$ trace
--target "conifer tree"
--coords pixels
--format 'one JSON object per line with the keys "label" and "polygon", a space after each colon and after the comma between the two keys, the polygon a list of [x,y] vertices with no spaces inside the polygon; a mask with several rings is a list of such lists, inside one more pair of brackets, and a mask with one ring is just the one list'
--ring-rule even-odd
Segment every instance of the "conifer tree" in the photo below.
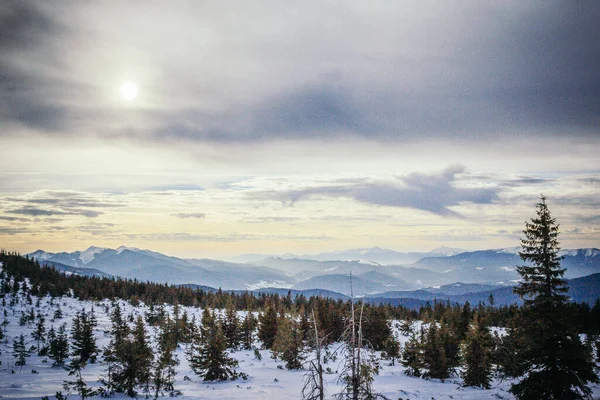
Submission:
{"label": "conifer tree", "polygon": [[287,369],[294,370],[302,369],[303,360],[305,359],[302,332],[300,331],[297,323],[291,319],[284,316],[279,319],[279,323],[275,340],[271,350],[275,354],[284,362]]}
{"label": "conifer tree", "polygon": [[23,333],[18,338],[13,341],[13,355],[15,359],[15,366],[19,366],[22,368],[26,364],[29,354],[26,348],[25,342]]}
{"label": "conifer tree", "polygon": [[464,369],[461,375],[465,386],[478,386],[487,389],[490,387],[490,383],[492,370],[492,354],[494,347],[494,340],[483,320],[479,316],[475,316],[467,333],[464,341],[462,345],[462,356]]}
{"label": "conifer tree", "polygon": [[275,308],[271,303],[267,307],[266,311],[259,316],[259,324],[258,337],[263,343],[264,348],[269,349],[273,346],[274,341],[277,334],[278,323],[278,319],[277,312]]}
{"label": "conifer tree", "polygon": [[222,324],[223,332],[225,336],[227,343],[227,347],[235,350],[239,347],[240,341],[239,322],[236,310],[231,301],[227,305],[225,316]]}
{"label": "conifer tree", "polygon": [[71,344],[72,350],[71,356],[76,359],[79,364],[95,363],[98,351],[93,330],[95,326],[95,318],[93,319],[83,310],[77,314],[73,320],[71,336],[72,340]]}
{"label": "conifer tree", "polygon": [[38,314],[38,317],[35,330],[31,334],[33,339],[37,342],[38,355],[43,355],[43,344],[45,344],[46,338],[45,333],[46,335],[46,330],[44,324],[45,320],[42,314]]}
{"label": "conifer tree", "polygon": [[135,383],[142,386],[147,395],[149,392],[151,376],[151,370],[153,359],[153,354],[147,335],[144,322],[141,316],[138,316],[135,327],[133,331],[133,358],[135,362],[134,368],[135,374]]}
{"label": "conifer tree", "polygon": [[67,335],[66,330],[66,324],[62,324],[59,328],[56,334],[52,326],[49,333],[49,350],[48,355],[50,359],[54,360],[53,366],[63,366],[66,359],[67,359],[69,352],[69,347]]}
{"label": "conifer tree", "polygon": [[546,199],[543,195],[536,208],[536,216],[526,223],[524,232],[525,238],[521,240],[520,258],[527,263],[516,268],[522,279],[514,291],[524,299],[524,305],[510,334],[520,339],[514,341],[519,372],[523,372],[518,383],[513,384],[510,390],[518,399],[575,399],[588,397],[591,391],[587,383],[598,382],[589,353],[580,340],[573,317],[567,308],[567,295],[568,289],[564,275],[565,270],[560,264],[558,235],[559,229],[546,204]]}
{"label": "conifer tree", "polygon": [[227,343],[220,322],[212,325],[212,329],[205,331],[200,343],[194,347],[194,352],[190,354],[188,359],[191,369],[198,375],[204,378],[203,381],[222,381],[230,379],[232,380],[237,379],[238,375],[234,368],[238,365],[237,361],[227,355]]}
{"label": "conifer tree", "polygon": [[154,364],[154,367],[152,375],[152,380],[154,387],[155,399],[165,391],[174,391],[175,374],[176,376],[175,368],[179,363],[175,351],[177,343],[173,334],[169,329],[169,324],[167,324],[159,329],[157,339],[156,337],[157,347],[157,358]]}
{"label": "conifer tree", "polygon": [[406,368],[405,373],[409,376],[418,377],[422,377],[424,366],[423,346],[422,333],[419,337],[413,329],[410,329],[410,337],[403,347],[401,357],[401,364]]}
{"label": "conifer tree", "polygon": [[446,379],[450,376],[449,366],[443,341],[440,333],[440,329],[435,322],[432,322],[427,331],[423,348],[423,359],[424,365],[427,370],[425,376],[429,378],[440,379]]}
{"label": "conifer tree", "polygon": [[251,350],[254,343],[254,333],[256,329],[257,321],[253,314],[248,311],[241,324],[240,330],[240,334],[242,343],[242,347],[246,350]]}

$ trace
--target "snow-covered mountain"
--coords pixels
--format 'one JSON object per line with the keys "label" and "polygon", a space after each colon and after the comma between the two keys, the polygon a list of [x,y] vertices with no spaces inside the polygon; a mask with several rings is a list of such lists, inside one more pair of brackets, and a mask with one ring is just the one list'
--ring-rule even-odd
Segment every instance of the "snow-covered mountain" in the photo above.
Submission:
{"label": "snow-covered mountain", "polygon": [[50,253],[40,250],[27,255],[49,264],[55,263],[75,268],[83,275],[86,270],[100,271],[109,275],[154,282],[176,284],[195,283],[225,289],[253,289],[270,286],[289,287],[296,281],[281,271],[270,268],[243,264],[228,263],[222,261],[205,259],[197,260],[187,260],[169,256],[157,252],[122,246],[116,249],[104,248],[93,246],[83,251],[77,251],[70,253]]}
{"label": "snow-covered mountain", "polygon": [[[461,250],[441,247],[434,250],[410,265],[386,265],[373,260],[377,255],[390,254],[388,250],[379,248],[357,249],[334,253],[339,256],[344,254],[357,257],[352,260],[320,260],[296,258],[272,257],[254,261],[250,264],[228,262],[209,259],[182,259],[147,250],[123,246],[113,249],[92,246],[86,250],[69,253],[52,253],[38,250],[28,255],[46,263],[56,263],[75,268],[72,273],[97,275],[99,271],[106,274],[147,281],[176,284],[196,284],[231,290],[253,290],[267,287],[329,290],[344,293],[351,272],[357,283],[364,283],[361,294],[368,294],[398,290],[411,290],[462,282],[466,284],[513,285],[520,279],[515,266],[522,264],[517,247],[511,248],[454,253]],[[570,279],[600,272],[600,250],[593,248],[560,251],[564,258],[561,263],[567,270],[565,276]]]}
{"label": "snow-covered mountain", "polygon": [[361,248],[341,250],[314,254],[295,255],[293,254],[273,255],[247,254],[231,258],[240,262],[247,262],[256,263],[266,258],[275,257],[285,259],[304,259],[318,261],[350,261],[361,260],[365,262],[375,262],[379,264],[387,265],[410,264],[424,257],[434,257],[451,256],[465,251],[464,250],[455,248],[443,247],[439,247],[428,252],[400,252],[388,249],[377,247]]}
{"label": "snow-covered mountain", "polygon": [[[427,269],[452,276],[453,280],[458,281],[465,279],[469,283],[492,283],[513,281],[519,278],[515,267],[524,263],[519,256],[520,246],[508,248],[465,252],[446,257],[427,257],[415,262],[412,266]],[[565,278],[576,278],[600,272],[600,250],[593,248],[580,249],[562,250],[559,254],[564,257],[561,262],[562,267],[566,269]]]}

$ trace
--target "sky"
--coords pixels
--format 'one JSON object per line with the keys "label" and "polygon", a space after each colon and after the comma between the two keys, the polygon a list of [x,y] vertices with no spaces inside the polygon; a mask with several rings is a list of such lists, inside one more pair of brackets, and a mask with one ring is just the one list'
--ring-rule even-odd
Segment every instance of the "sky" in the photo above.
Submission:
{"label": "sky", "polygon": [[533,217],[540,194],[547,196],[550,209],[560,226],[562,248],[600,247],[600,3],[545,1],[280,1],[182,1],[106,2],[7,0],[0,7],[0,247],[21,252],[82,250],[92,245],[107,247],[134,246],[186,257],[225,257],[246,253],[307,253],[377,246],[403,251],[425,251],[442,245],[470,250],[518,246],[525,221]]}

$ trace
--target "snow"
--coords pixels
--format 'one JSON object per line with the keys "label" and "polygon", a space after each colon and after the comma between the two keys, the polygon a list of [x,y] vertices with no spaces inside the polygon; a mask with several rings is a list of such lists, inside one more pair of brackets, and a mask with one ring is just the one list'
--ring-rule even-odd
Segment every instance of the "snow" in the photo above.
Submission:
{"label": "snow", "polygon": [[287,289],[292,288],[294,284],[287,283],[283,281],[266,281],[262,280],[264,281],[260,281],[253,284],[245,284],[248,290],[255,290],[272,287]]}
{"label": "snow", "polygon": [[518,255],[522,248],[520,246],[516,246],[514,247],[510,247],[496,250],[497,253],[504,253]]}
{"label": "snow", "polygon": [[137,252],[141,251],[141,249],[133,247],[130,247],[124,246],[123,245],[115,249],[118,255],[119,254],[126,250],[133,251],[133,252]]}
{"label": "snow", "polygon": [[104,251],[107,248],[103,248],[92,246],[86,250],[80,253],[79,259],[84,263],[82,264],[87,264],[95,259],[95,255]]}
{"label": "snow", "polygon": [[[176,352],[180,364],[177,368],[175,388],[183,393],[178,398],[182,400],[210,399],[229,400],[258,399],[264,400],[301,399],[302,378],[306,371],[290,371],[278,368],[284,364],[280,361],[272,359],[269,350],[259,350],[263,360],[256,360],[252,351],[236,351],[231,355],[239,361],[239,371],[249,374],[248,380],[241,379],[219,383],[203,382],[191,371],[185,356],[185,346],[181,345]],[[8,324],[6,331],[7,339],[0,342],[0,397],[18,399],[39,399],[43,396],[53,396],[56,391],[64,391],[62,385],[64,380],[70,379],[66,370],[51,366],[51,362],[44,362],[45,358],[33,354],[22,369],[15,368],[12,353],[12,340],[22,333],[26,336],[27,348],[35,343],[30,337],[35,325],[19,326],[19,315],[33,306],[27,304],[24,296],[20,295],[18,305],[6,307]],[[386,361],[382,361],[380,374],[375,377],[373,386],[376,390],[391,399],[429,400],[433,398],[437,400],[459,399],[468,400],[493,399],[515,399],[508,391],[511,381],[494,380],[490,390],[462,387],[460,379],[455,377],[444,381],[406,377],[402,365],[389,366]],[[107,300],[98,302],[80,301],[70,297],[56,298],[52,307],[49,297],[40,299],[40,308],[35,310],[45,315],[47,330],[52,326],[56,328],[66,321],[69,328],[75,314],[83,308],[89,311],[93,307],[99,324],[94,332],[100,349],[108,344],[110,338],[104,333],[110,329],[110,321],[105,309],[111,302]],[[87,366],[82,373],[89,386],[99,388],[98,380],[103,374],[103,365],[99,362]],[[326,399],[330,399],[340,391],[335,373],[327,373],[325,377]],[[125,315],[143,315],[148,309],[143,303],[135,307],[124,301],[118,301]],[[181,312],[186,311],[190,318],[195,315],[197,321],[201,319],[202,310],[191,307],[181,307]],[[394,333],[401,344],[409,339],[398,331],[398,320],[392,323]],[[59,306],[63,312],[63,319],[52,321],[53,313]],[[340,368],[339,359],[324,365],[334,371]],[[593,389],[594,397],[600,396],[600,387],[596,385]],[[154,338],[155,328],[147,327],[150,336]],[[124,394],[112,397],[119,399],[129,399]],[[501,328],[493,328],[501,335],[506,332]],[[173,312],[173,306],[165,306],[169,313]],[[416,320],[415,325],[417,330],[422,323]],[[6,298],[7,305],[11,298],[9,293]],[[34,306],[38,297],[32,296]],[[78,398],[74,393],[68,398]],[[239,312],[241,318],[246,312]],[[185,375],[192,380],[184,380]]]}

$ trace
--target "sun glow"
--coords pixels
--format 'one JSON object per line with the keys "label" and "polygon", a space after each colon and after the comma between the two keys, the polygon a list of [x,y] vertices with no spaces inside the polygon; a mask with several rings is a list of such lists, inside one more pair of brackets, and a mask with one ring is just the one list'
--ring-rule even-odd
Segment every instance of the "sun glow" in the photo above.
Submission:
{"label": "sun glow", "polygon": [[137,97],[138,91],[137,85],[133,82],[129,81],[122,83],[120,90],[120,93],[122,98],[127,101],[131,101],[135,99]]}

